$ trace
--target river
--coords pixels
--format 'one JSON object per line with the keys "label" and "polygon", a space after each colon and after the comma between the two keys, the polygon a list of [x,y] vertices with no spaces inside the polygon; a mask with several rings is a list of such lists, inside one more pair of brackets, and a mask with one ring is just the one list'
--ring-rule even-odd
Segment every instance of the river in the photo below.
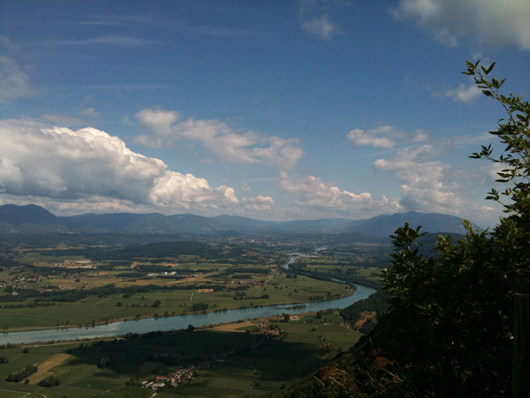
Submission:
{"label": "river", "polygon": [[[97,326],[65,329],[52,329],[23,332],[6,333],[0,334],[0,344],[15,344],[45,342],[53,341],[108,337],[123,335],[127,333],[146,333],[152,331],[163,331],[185,329],[191,324],[196,327],[256,318],[276,315],[285,313],[292,314],[307,312],[313,312],[335,308],[344,308],[376,292],[374,289],[357,284],[357,289],[352,295],[339,299],[326,301],[305,303],[305,308],[286,309],[295,305],[301,305],[302,303],[256,307],[228,310],[227,311],[154,318],[111,323]],[[295,261],[297,254],[293,254],[285,268]]]}

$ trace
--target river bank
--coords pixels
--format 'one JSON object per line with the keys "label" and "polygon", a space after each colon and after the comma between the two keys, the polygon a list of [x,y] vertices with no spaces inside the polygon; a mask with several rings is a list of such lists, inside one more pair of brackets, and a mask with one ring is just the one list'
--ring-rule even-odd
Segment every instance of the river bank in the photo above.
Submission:
{"label": "river bank", "polygon": [[[274,306],[287,306],[291,305],[294,307],[287,307],[287,309],[296,308],[301,305],[303,305],[305,309],[306,302],[285,302],[281,303],[242,306],[235,308],[211,309],[200,311],[167,315],[163,314],[150,316],[146,315],[138,317],[125,318],[118,318],[84,324],[79,324],[65,325],[46,327],[31,326],[27,327],[15,328],[3,331],[4,334],[11,333],[15,333],[52,330],[58,331],[62,330],[77,329],[106,325],[109,325],[113,323],[130,322],[148,319],[166,318],[190,315],[204,314],[209,313],[218,313],[241,309],[258,308]],[[347,297],[351,295],[355,292],[354,288],[348,290],[348,293],[334,299],[324,300],[318,300],[313,302],[320,302],[331,301]],[[0,336],[0,345],[2,339]]]}
{"label": "river bank", "polygon": [[129,333],[144,333],[155,330],[164,331],[186,329],[190,324],[196,327],[223,323],[281,314],[283,313],[294,314],[302,312],[313,312],[335,308],[343,308],[350,305],[359,300],[366,298],[376,290],[362,285],[357,285],[357,290],[351,295],[339,299],[324,301],[305,303],[306,307],[302,309],[287,309],[288,304],[257,307],[258,306],[223,311],[184,315],[168,317],[148,318],[137,320],[130,320],[106,324],[65,329],[54,329],[27,331],[12,333],[5,333],[0,336],[0,344],[15,344],[32,343],[65,340],[74,340],[87,338],[108,337],[123,335]]}

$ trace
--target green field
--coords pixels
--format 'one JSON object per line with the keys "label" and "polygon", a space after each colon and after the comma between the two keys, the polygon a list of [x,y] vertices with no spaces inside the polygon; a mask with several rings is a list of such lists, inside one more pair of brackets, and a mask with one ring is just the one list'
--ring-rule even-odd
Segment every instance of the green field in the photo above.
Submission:
{"label": "green field", "polygon": [[[75,343],[29,346],[29,352],[23,354],[23,347],[0,349],[0,357],[9,357],[9,363],[0,364],[0,397],[21,397],[25,394],[8,393],[1,390],[13,390],[32,393],[29,397],[37,397],[36,393],[45,394],[48,398],[77,397],[150,397],[154,391],[125,385],[132,377],[138,380],[153,380],[157,376],[163,376],[178,369],[179,365],[171,365],[159,359],[152,359],[152,355],[166,353],[181,353],[180,360],[184,363],[210,363],[210,368],[199,370],[197,375],[187,384],[168,389],[157,396],[168,398],[177,395],[187,397],[239,397],[277,394],[321,366],[339,352],[348,349],[357,342],[360,335],[331,321],[341,319],[335,314],[327,314],[320,320],[312,314],[287,322],[263,319],[254,321],[283,329],[282,338],[267,339],[262,333],[229,332],[212,329],[199,330],[191,333],[184,332],[170,333],[103,342]],[[3,381],[9,374],[20,372],[27,364],[43,365],[57,357],[63,355],[65,359],[49,371],[61,381],[60,386],[50,388]],[[102,358],[110,358],[111,365],[101,369],[97,365]],[[257,326],[250,326],[243,329],[257,330]],[[322,349],[327,343],[330,350]]]}
{"label": "green field", "polygon": [[[118,319],[142,317],[160,315],[177,315],[191,312],[193,303],[203,303],[208,305],[208,310],[239,308],[243,306],[253,306],[286,303],[300,303],[309,302],[311,297],[315,296],[328,297],[328,293],[332,295],[344,295],[348,293],[349,287],[342,284],[317,280],[302,276],[295,278],[287,278],[285,274],[276,274],[271,278],[267,287],[252,287],[244,291],[247,297],[260,297],[266,293],[270,297],[266,299],[233,300],[236,292],[228,290],[233,286],[227,286],[225,291],[201,293],[196,289],[186,290],[160,291],[136,294],[125,298],[123,294],[102,297],[90,296],[77,302],[57,302],[54,306],[30,308],[0,308],[0,314],[2,321],[2,325],[8,325],[9,330],[27,327],[52,327],[64,325],[85,325],[93,321],[99,323]],[[52,280],[64,286],[72,286],[83,285],[87,281],[96,278],[83,278],[79,283],[72,279],[56,279]],[[98,283],[105,285],[114,282],[116,278],[108,278],[104,284],[101,279],[97,279]],[[153,307],[157,299],[161,301],[160,307]],[[0,303],[0,307],[10,304],[22,304],[23,303]],[[23,304],[30,304],[33,299],[27,299]],[[264,280],[264,277],[256,277],[255,280]],[[105,278],[110,275],[101,275]]]}

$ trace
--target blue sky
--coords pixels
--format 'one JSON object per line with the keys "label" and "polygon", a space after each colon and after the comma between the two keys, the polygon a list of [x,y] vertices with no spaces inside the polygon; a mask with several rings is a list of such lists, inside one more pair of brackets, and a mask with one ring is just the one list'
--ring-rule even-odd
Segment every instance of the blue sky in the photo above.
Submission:
{"label": "blue sky", "polygon": [[479,93],[468,76],[460,74],[467,60],[498,61],[494,76],[507,78],[504,93],[530,93],[530,3],[524,0],[508,0],[499,2],[439,0],[361,1],[322,0],[288,1],[26,1],[2,1],[0,41],[0,203],[38,203],[56,214],[127,212],[193,213],[208,216],[230,214],[270,220],[333,218],[363,219],[381,214],[410,211],[437,212],[469,218],[483,225],[493,225],[501,214],[499,206],[482,199],[494,184],[495,170],[489,163],[466,158],[493,139],[487,134],[504,115],[501,107]]}

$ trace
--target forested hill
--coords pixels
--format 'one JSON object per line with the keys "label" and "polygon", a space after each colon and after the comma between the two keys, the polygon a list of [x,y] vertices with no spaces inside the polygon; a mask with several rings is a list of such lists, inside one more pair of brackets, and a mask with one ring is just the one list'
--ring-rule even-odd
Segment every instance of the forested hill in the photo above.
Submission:
{"label": "forested hill", "polygon": [[460,218],[444,214],[411,212],[380,216],[364,220],[334,219],[303,220],[279,222],[258,220],[244,217],[224,215],[210,218],[191,214],[165,215],[155,213],[147,214],[120,213],[104,214],[87,214],[65,217],[58,217],[41,207],[34,205],[19,206],[11,204],[0,206],[0,233],[13,233],[36,234],[56,232],[63,233],[90,233],[115,232],[149,234],[191,234],[207,236],[232,236],[269,233],[288,234],[296,233],[327,234],[357,234],[357,238],[362,238],[361,234],[378,237],[387,237],[407,221],[413,226],[422,225],[424,231],[432,232],[465,233]]}

